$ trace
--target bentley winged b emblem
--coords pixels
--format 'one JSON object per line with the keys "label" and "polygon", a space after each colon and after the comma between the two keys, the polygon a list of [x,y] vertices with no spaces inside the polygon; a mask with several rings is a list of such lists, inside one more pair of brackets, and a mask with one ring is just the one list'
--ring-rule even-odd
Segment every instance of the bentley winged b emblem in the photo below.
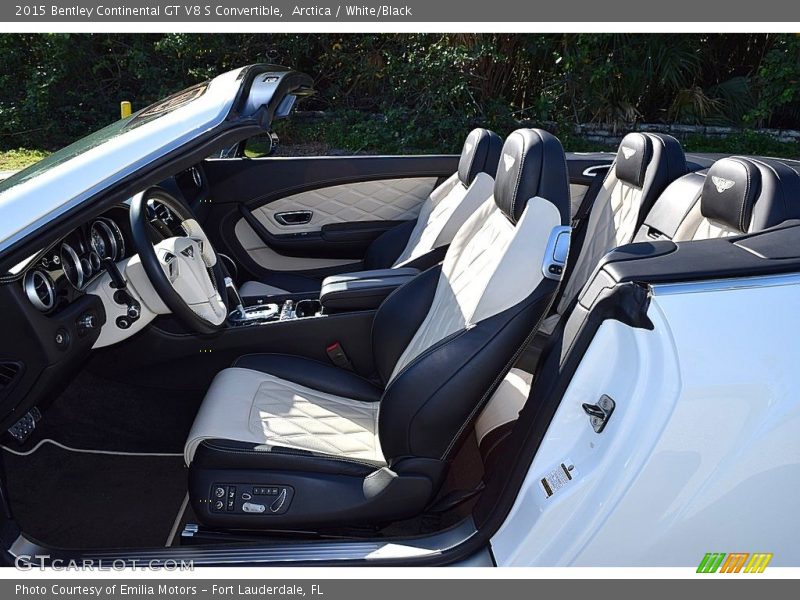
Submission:
{"label": "bentley winged b emblem", "polygon": [[623,146],[621,148],[623,155],[625,159],[629,159],[636,153],[635,149]]}
{"label": "bentley winged b emblem", "polygon": [[712,176],[712,180],[719,194],[731,188],[735,185],[735,181],[716,176]]}

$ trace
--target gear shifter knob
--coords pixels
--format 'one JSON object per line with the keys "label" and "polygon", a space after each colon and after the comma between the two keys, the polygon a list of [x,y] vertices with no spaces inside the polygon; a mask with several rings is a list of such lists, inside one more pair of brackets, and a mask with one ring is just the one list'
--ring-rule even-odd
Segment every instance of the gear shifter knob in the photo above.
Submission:
{"label": "gear shifter knob", "polygon": [[227,290],[232,296],[236,306],[235,307],[238,314],[241,319],[243,319],[247,316],[244,308],[242,299],[234,282],[231,277],[228,276],[224,278],[224,282]]}

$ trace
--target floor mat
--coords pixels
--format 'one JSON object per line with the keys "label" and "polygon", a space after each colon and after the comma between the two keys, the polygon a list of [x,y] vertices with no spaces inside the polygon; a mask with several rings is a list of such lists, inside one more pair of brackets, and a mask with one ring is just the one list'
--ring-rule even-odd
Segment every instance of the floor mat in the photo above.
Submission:
{"label": "floor mat", "polygon": [[12,511],[22,530],[31,537],[52,547],[74,548],[163,547],[166,543],[187,491],[187,471],[181,457],[135,456],[81,453],[65,450],[46,442],[30,455],[19,456],[6,450],[2,451]]}
{"label": "floor mat", "polygon": [[[134,452],[181,453],[195,416],[203,397],[202,392],[167,390],[118,383],[83,371],[76,378],[51,405],[43,411],[43,416],[32,436],[18,449],[29,450],[44,438],[53,439],[65,445],[78,448]],[[6,440],[7,445],[15,448],[13,440]]]}

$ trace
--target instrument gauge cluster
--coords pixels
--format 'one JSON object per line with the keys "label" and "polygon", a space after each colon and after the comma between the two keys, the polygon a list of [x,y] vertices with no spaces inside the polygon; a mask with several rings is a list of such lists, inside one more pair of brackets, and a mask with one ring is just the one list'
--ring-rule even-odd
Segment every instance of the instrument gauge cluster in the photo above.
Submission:
{"label": "instrument gauge cluster", "polygon": [[[30,302],[41,312],[50,312],[71,301],[84,292],[91,282],[105,271],[104,260],[119,261],[127,257],[126,235],[129,235],[127,207],[118,207],[74,230],[46,252],[27,271],[22,281],[23,288]],[[125,226],[124,233],[121,224]]]}

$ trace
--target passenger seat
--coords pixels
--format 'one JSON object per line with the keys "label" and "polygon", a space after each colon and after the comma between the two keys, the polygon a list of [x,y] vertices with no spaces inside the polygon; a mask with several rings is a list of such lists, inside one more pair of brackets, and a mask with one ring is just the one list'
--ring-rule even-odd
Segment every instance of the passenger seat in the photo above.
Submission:
{"label": "passenger seat", "polygon": [[[363,264],[364,270],[392,269],[406,267],[423,270],[441,261],[447,248],[460,228],[474,212],[492,196],[494,181],[503,141],[498,135],[488,129],[476,128],[468,135],[463,146],[457,171],[433,191],[423,204],[417,219],[396,226],[381,235],[368,247]],[[240,287],[239,292],[244,297],[274,296],[288,294],[298,291],[309,292],[308,281],[302,290],[284,289],[286,278],[281,278],[280,282],[272,281],[268,275],[261,281],[248,281]],[[316,282],[317,290],[322,282]]]}

